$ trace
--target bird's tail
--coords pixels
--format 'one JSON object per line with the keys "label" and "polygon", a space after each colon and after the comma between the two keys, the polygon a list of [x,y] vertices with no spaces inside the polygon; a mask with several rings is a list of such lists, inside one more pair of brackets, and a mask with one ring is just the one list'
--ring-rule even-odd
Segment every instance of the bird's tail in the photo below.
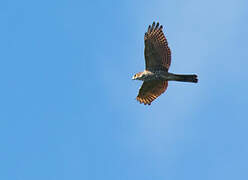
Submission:
{"label": "bird's tail", "polygon": [[173,74],[173,76],[172,80],[177,81],[188,82],[197,83],[198,82],[197,75],[193,74],[194,75],[185,75],[177,74]]}

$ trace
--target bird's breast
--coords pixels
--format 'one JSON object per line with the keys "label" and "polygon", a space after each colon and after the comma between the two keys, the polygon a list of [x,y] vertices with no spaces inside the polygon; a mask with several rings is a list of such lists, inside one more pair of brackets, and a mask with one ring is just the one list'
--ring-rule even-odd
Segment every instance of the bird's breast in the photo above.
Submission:
{"label": "bird's breast", "polygon": [[144,77],[144,81],[159,80],[167,80],[168,74],[168,72],[162,71],[155,71],[153,72],[147,73]]}

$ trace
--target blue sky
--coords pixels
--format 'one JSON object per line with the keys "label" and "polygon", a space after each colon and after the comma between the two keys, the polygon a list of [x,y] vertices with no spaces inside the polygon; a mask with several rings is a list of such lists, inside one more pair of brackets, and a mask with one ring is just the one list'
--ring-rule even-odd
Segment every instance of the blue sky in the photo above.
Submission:
{"label": "blue sky", "polygon": [[[9,0],[0,2],[1,35],[0,72],[1,81],[0,96],[0,180],[66,180],[70,179],[97,180],[124,180],[128,179],[157,180],[192,180],[247,179],[248,143],[247,93],[248,89],[246,72],[248,64],[247,41],[248,2],[244,0],[174,1],[155,0],[151,1],[119,1],[109,0],[101,1],[57,0],[51,1]],[[177,73],[196,73],[199,77],[199,84],[170,82],[167,91],[150,106],[140,105],[135,99],[141,82],[131,80],[132,75],[144,69],[143,38],[145,30],[154,21],[158,21],[162,24],[172,52],[172,63],[170,71]]]}

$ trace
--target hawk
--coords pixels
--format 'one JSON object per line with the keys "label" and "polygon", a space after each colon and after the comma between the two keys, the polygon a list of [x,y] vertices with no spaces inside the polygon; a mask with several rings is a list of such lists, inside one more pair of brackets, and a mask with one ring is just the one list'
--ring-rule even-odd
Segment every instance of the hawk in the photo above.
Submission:
{"label": "hawk", "polygon": [[169,47],[165,36],[163,32],[163,26],[158,23],[153,22],[153,24],[149,26],[147,31],[144,36],[145,48],[144,52],[145,58],[145,71],[137,73],[131,78],[134,80],[139,80],[143,81],[143,83],[136,98],[140,103],[144,103],[144,105],[150,105],[152,101],[153,101],[159,96],[166,91],[168,85],[168,81],[177,81],[197,83],[198,82],[197,75],[193,74],[191,75],[187,75],[175,74],[168,72],[171,62],[171,51]]}

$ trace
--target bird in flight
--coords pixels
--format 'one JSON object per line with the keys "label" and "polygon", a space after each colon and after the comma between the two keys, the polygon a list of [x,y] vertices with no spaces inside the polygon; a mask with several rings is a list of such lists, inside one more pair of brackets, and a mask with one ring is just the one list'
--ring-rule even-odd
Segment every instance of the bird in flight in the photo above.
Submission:
{"label": "bird in flight", "polygon": [[143,81],[143,83],[136,98],[140,103],[144,103],[144,105],[150,105],[152,101],[153,101],[159,96],[166,91],[168,85],[168,81],[177,81],[197,83],[198,82],[197,75],[194,74],[190,75],[175,74],[168,72],[171,62],[171,51],[169,47],[165,36],[162,30],[163,26],[158,23],[153,22],[153,24],[149,26],[147,31],[144,36],[145,48],[144,52],[145,58],[145,71],[137,73],[131,78],[134,80],[139,80]]}

